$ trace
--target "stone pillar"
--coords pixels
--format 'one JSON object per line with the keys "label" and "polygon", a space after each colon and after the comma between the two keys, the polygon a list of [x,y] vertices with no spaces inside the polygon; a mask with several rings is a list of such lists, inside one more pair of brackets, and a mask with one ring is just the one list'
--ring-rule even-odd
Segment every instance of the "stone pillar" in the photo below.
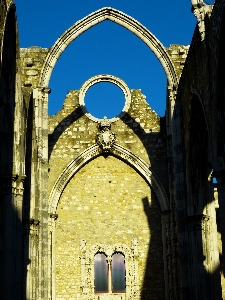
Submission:
{"label": "stone pillar", "polygon": [[58,218],[58,214],[56,214],[50,213],[49,226],[49,259],[48,257],[49,263],[49,298],[47,299],[55,300],[56,298],[56,266],[55,247],[55,233],[56,221]]}
{"label": "stone pillar", "polygon": [[164,271],[165,291],[165,300],[169,300],[170,291],[172,287],[171,284],[171,278],[169,281],[169,270],[171,270],[170,265],[171,253],[170,249],[171,243],[170,231],[169,227],[170,227],[169,223],[170,219],[169,214],[171,213],[168,211],[164,211],[162,212],[161,213],[162,231],[163,251]]}
{"label": "stone pillar", "polygon": [[[209,284],[207,279],[203,264],[205,259],[203,252],[203,242],[202,221],[206,222],[208,220],[207,216],[201,215],[196,215],[188,218],[189,242],[189,257],[187,269],[189,273],[189,276],[187,284],[188,292],[186,299],[189,297],[189,299],[204,299],[206,291],[205,292],[202,285],[205,281],[207,288]],[[201,298],[201,294],[202,296],[204,298]],[[205,221],[204,219],[205,216]]]}
{"label": "stone pillar", "polygon": [[50,93],[50,89],[46,88],[35,88],[33,91],[34,105],[35,127],[37,150],[37,172],[36,179],[37,177],[36,188],[36,205],[37,209],[35,218],[39,221],[38,252],[37,251],[38,259],[38,290],[37,299],[41,300],[44,299],[48,299],[48,285],[49,281],[48,262],[48,94]]}
{"label": "stone pillar", "polygon": [[175,101],[177,93],[177,87],[171,86],[167,86],[167,101],[166,116],[167,134],[167,136],[170,136],[172,133],[173,127],[172,129],[173,123],[173,117],[175,105]]}
{"label": "stone pillar", "polygon": [[2,232],[1,241],[1,264],[2,262],[1,271],[1,289],[0,294],[2,299],[7,300],[12,300],[22,297],[23,285],[23,242],[22,233],[23,235],[22,226],[22,208],[23,186],[25,175],[11,175],[6,176],[1,176],[1,210],[2,208],[1,215],[2,221],[1,228]]}
{"label": "stone pillar", "polygon": [[207,226],[205,229],[205,238],[207,263],[208,273],[210,273],[210,284],[211,294],[213,295],[212,299],[222,299],[221,277],[220,270],[220,263],[219,254],[218,239],[217,228],[216,215],[216,211],[214,195],[214,190],[212,180],[212,176],[211,178],[212,173],[210,172],[208,179],[208,185],[207,198],[208,196],[207,204],[205,208],[204,213],[210,216],[209,220],[206,224]]}
{"label": "stone pillar", "polygon": [[28,300],[32,300],[37,299],[37,289],[38,285],[36,280],[36,276],[38,271],[38,266],[37,247],[38,243],[39,225],[39,221],[31,218],[32,219],[27,219],[23,220],[23,231],[24,239],[23,237],[24,245],[24,261],[25,265],[24,268],[25,270],[24,275],[24,279],[26,286],[26,287],[23,293],[24,295],[24,299]]}
{"label": "stone pillar", "polygon": [[[189,232],[190,254],[191,258],[189,268],[190,272],[189,285],[189,294],[188,299],[193,299],[197,300],[206,299],[211,299],[218,300],[222,298],[221,292],[220,281],[218,271],[219,264],[218,257],[218,249],[216,252],[215,245],[212,234],[213,235],[212,231],[214,230],[213,221],[216,222],[207,215],[202,214],[200,215],[195,215],[189,218]],[[217,269],[214,267],[217,266]]]}
{"label": "stone pillar", "polygon": [[184,231],[185,225],[184,227],[186,213],[185,188],[184,164],[183,144],[182,119],[181,108],[179,99],[179,94],[177,94],[177,87],[168,86],[168,102],[167,109],[170,114],[168,115],[167,128],[167,142],[168,164],[168,169],[170,196],[169,208],[171,209],[171,252],[169,281],[170,299],[183,299],[185,292],[185,283],[186,285],[188,275],[186,269],[187,262],[185,257],[186,247],[186,242],[188,234]]}
{"label": "stone pillar", "polygon": [[[225,171],[224,169],[220,171],[214,171],[212,175],[214,177],[217,179],[217,183],[218,199],[219,207],[220,225],[221,232],[222,248],[222,253],[225,254],[225,217],[224,219],[225,213]],[[225,275],[225,255],[223,255],[223,271]]]}

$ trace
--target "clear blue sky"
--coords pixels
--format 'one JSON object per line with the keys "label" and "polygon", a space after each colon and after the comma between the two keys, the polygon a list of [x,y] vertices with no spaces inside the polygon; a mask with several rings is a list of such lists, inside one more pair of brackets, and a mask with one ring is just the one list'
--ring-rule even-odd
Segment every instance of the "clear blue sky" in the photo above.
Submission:
{"label": "clear blue sky", "polygon": [[[106,21],[90,29],[75,40],[64,52],[58,61],[53,72],[49,86],[52,90],[49,103],[49,114],[55,114],[62,106],[65,96],[69,90],[77,90],[90,77],[99,74],[111,74],[119,77],[125,81],[131,89],[141,89],[151,107],[162,117],[165,111],[166,77],[160,64],[149,48],[139,39],[127,30],[109,21]],[[25,48],[31,46],[38,46],[46,48],[51,47],[60,35],[78,20],[103,7],[111,7],[120,10],[136,19],[146,27],[167,47],[171,44],[179,44],[186,45],[190,44],[196,22],[195,18],[191,12],[191,4],[189,0],[114,0],[23,0],[15,0],[19,25],[20,47]],[[102,118],[105,114],[109,118],[116,116],[121,110],[124,104],[124,98],[122,92],[114,85],[101,82],[88,90],[85,102],[89,111],[96,117]],[[208,0],[209,5],[214,2]]]}

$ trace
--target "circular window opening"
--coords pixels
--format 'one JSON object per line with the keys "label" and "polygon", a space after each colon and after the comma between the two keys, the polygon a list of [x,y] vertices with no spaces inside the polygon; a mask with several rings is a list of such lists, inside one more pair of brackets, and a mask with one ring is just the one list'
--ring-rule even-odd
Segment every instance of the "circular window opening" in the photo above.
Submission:
{"label": "circular window opening", "polygon": [[97,118],[102,119],[106,116],[108,120],[109,119],[113,118],[120,114],[124,107],[125,103],[125,97],[123,91],[116,85],[112,83],[108,82],[102,82],[95,84],[89,88],[85,95],[85,105],[88,112],[93,116]]}

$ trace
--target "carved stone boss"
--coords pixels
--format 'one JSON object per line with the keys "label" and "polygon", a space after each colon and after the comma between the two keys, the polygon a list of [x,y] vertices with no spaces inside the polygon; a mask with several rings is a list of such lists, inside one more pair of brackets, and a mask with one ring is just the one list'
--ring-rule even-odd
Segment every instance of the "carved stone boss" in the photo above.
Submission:
{"label": "carved stone boss", "polygon": [[109,120],[108,121],[106,117],[104,117],[104,120],[100,122],[99,127],[99,129],[100,133],[97,133],[96,138],[96,143],[99,145],[103,152],[109,152],[113,146],[116,140],[116,138],[115,133],[111,132],[111,124]]}

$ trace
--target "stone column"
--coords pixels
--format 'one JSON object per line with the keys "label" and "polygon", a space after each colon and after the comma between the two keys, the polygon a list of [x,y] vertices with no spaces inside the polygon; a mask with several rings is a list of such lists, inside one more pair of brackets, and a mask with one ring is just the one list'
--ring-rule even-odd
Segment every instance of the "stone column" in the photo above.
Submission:
{"label": "stone column", "polygon": [[1,279],[1,297],[5,300],[15,300],[19,294],[22,298],[23,282],[23,260],[22,215],[23,182],[24,184],[25,175],[11,175],[6,176],[1,176],[1,210],[2,225],[1,248],[2,270]]}
{"label": "stone column", "polygon": [[218,198],[219,208],[220,224],[221,234],[222,244],[223,262],[223,271],[225,275],[225,217],[224,219],[225,213],[225,169],[218,171],[214,171],[212,175],[214,177],[217,179],[217,184]]}
{"label": "stone column", "polygon": [[48,262],[48,94],[50,93],[50,89],[46,88],[35,88],[33,91],[34,104],[35,126],[36,139],[37,149],[37,164],[36,201],[36,205],[37,209],[36,213],[37,217],[36,218],[39,222],[38,253],[38,292],[37,299],[41,300],[44,299],[48,299],[48,285],[49,281]]}
{"label": "stone column", "polygon": [[208,273],[210,273],[210,288],[213,295],[212,299],[222,299],[221,279],[220,268],[219,250],[218,245],[217,223],[216,220],[216,211],[214,195],[214,190],[212,180],[212,176],[211,178],[212,173],[210,172],[208,179],[207,204],[203,212],[211,217],[209,219],[206,223],[206,227],[204,231],[205,232],[206,250],[207,263]]}
{"label": "stone column", "polygon": [[169,281],[169,270],[171,271],[170,265],[171,253],[170,248],[171,244],[170,235],[170,231],[169,227],[170,227],[169,223],[170,215],[169,217],[170,212],[168,211],[165,211],[161,212],[162,231],[163,251],[164,271],[165,291],[165,300],[169,300],[169,292],[172,287],[171,284],[171,278]]}
{"label": "stone column", "polygon": [[49,226],[49,259],[48,257],[49,263],[49,298],[47,299],[55,300],[56,298],[56,266],[55,247],[55,235],[56,221],[58,218],[58,214],[56,214],[50,213]]}
{"label": "stone column", "polygon": [[38,286],[36,278],[38,270],[38,260],[37,253],[38,243],[39,225],[39,221],[31,218],[32,219],[27,219],[23,220],[24,250],[24,261],[25,265],[24,268],[25,270],[24,275],[24,279],[26,282],[26,288],[24,291],[24,299],[28,300],[32,300],[37,299],[38,292],[37,290]]}
{"label": "stone column", "polygon": [[189,269],[190,270],[189,287],[189,299],[201,300],[202,299],[215,299],[213,300],[221,299],[221,293],[220,282],[218,274],[218,270],[215,269],[215,265],[219,266],[218,263],[218,255],[215,254],[215,244],[213,240],[212,231],[214,230],[213,221],[216,221],[212,219],[208,215],[202,214],[200,215],[195,215],[189,218],[189,231],[190,253],[190,257],[191,257]]}
{"label": "stone column", "polygon": [[[206,275],[204,271],[203,263],[205,258],[203,254],[203,242],[202,221],[203,215],[196,215],[188,218],[189,243],[189,249],[190,253],[187,253],[189,257],[188,262],[187,269],[189,273],[189,277],[187,283],[187,295],[185,298],[189,297],[189,299],[204,299],[205,293],[204,289],[202,292],[202,284],[205,280]],[[208,286],[209,282],[205,285]],[[202,298],[200,298],[202,294]]]}
{"label": "stone column", "polygon": [[188,234],[185,231],[186,203],[186,197],[184,169],[183,137],[182,126],[181,102],[179,100],[179,94],[177,94],[177,87],[172,87],[168,86],[168,103],[167,108],[170,113],[167,118],[171,118],[167,122],[167,142],[168,164],[168,169],[170,196],[169,208],[171,209],[171,253],[170,251],[171,259],[170,265],[171,270],[169,276],[169,284],[171,285],[170,294],[170,299],[182,299],[185,292],[185,287],[188,275],[187,272],[187,261],[184,259],[186,250],[186,243]]}

